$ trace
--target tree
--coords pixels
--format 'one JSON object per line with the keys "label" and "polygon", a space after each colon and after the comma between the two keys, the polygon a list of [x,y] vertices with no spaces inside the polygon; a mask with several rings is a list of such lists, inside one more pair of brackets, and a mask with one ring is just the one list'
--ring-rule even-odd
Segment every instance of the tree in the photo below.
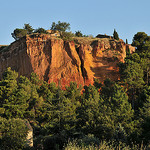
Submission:
{"label": "tree", "polygon": [[43,28],[39,28],[35,30],[34,33],[39,33],[48,34],[48,32]]}
{"label": "tree", "polygon": [[94,86],[90,85],[84,87],[84,91],[83,96],[80,101],[81,101],[81,106],[77,108],[77,119],[78,117],[77,128],[78,130],[85,133],[86,134],[90,133],[94,134],[95,133],[98,122],[97,119],[98,121],[99,113],[99,94],[97,90]]}
{"label": "tree", "polygon": [[12,37],[16,40],[18,40],[26,35],[27,35],[27,30],[25,29],[20,29],[16,28],[12,34],[11,32]]}
{"label": "tree", "polygon": [[114,28],[113,38],[117,40],[119,40],[119,36],[115,29]]}
{"label": "tree", "polygon": [[79,37],[83,37],[83,33],[82,35],[81,31],[75,31],[75,36]]}
{"label": "tree", "polygon": [[31,34],[32,33],[34,29],[33,30],[32,26],[29,25],[31,24],[24,24],[24,29],[27,30],[27,34]]}
{"label": "tree", "polygon": [[68,30],[70,30],[70,24],[66,22],[62,22],[58,21],[57,25],[54,21],[51,26],[51,30],[56,30],[66,32]]}
{"label": "tree", "polygon": [[12,34],[11,32],[12,37],[16,40],[18,40],[23,37],[27,35],[27,34],[31,34],[32,33],[34,29],[32,28],[33,27],[28,24],[24,24],[24,28],[22,29],[16,28]]}
{"label": "tree", "polygon": [[28,129],[26,125],[25,126],[25,121],[20,119],[10,119],[8,120],[0,117],[0,146],[1,150],[19,150],[25,148],[27,133],[28,133]]}
{"label": "tree", "polygon": [[134,35],[132,45],[136,47],[138,51],[142,51],[143,49],[144,44],[145,46],[146,41],[149,41],[149,39],[148,35],[144,32],[138,32],[138,33]]}
{"label": "tree", "polygon": [[126,44],[128,44],[128,40],[126,38]]}
{"label": "tree", "polygon": [[3,78],[1,82],[0,80],[0,107],[4,108],[5,110],[5,117],[11,116],[11,114],[6,112],[8,111],[6,110],[9,110],[9,106],[8,108],[7,105],[9,102],[9,100],[14,98],[14,94],[17,90],[17,82],[16,80],[18,76],[18,72],[17,74],[14,70],[13,72],[10,67],[3,73]]}
{"label": "tree", "polygon": [[100,108],[101,108],[100,110],[101,114],[99,118],[99,122],[101,123],[101,126],[99,126],[99,132],[101,132],[101,134],[100,136],[105,138],[108,139],[109,139],[115,135],[116,129],[118,129],[118,127],[120,127],[124,129],[124,134],[125,132],[128,136],[132,131],[133,133],[133,126],[132,122],[134,110],[133,112],[131,105],[128,101],[128,97],[125,92],[123,88],[119,85],[115,83],[115,84],[109,80],[107,79],[104,83],[106,84],[102,86],[101,92],[101,96],[100,96],[103,101],[101,101]]}
{"label": "tree", "polygon": [[149,131],[150,123],[150,86],[146,86],[144,89],[144,90],[143,94],[144,92],[145,102],[144,101],[143,106],[140,113],[142,119],[141,123],[142,121],[142,127],[141,125],[142,129],[142,136],[141,134],[142,140],[146,143],[148,143],[150,140],[150,129]]}
{"label": "tree", "polygon": [[28,107],[27,100],[30,99],[30,93],[26,90],[28,89],[23,87],[25,86],[23,84],[22,86],[20,82],[18,87],[17,81],[18,73],[15,73],[17,72],[11,70],[11,68],[8,68],[3,74],[3,79],[0,83],[0,91],[1,91],[0,95],[1,105],[4,109],[3,117],[10,118],[24,118],[24,114],[27,112],[25,112]]}
{"label": "tree", "polygon": [[144,73],[144,80],[147,85],[149,85],[150,81],[149,82],[150,78],[149,80],[150,72],[150,59],[148,58],[141,58],[141,59],[140,63]]}
{"label": "tree", "polygon": [[[122,73],[121,72],[121,77],[124,81],[128,87],[127,86],[128,90],[129,98],[132,102],[132,107],[137,109],[136,105],[135,105],[137,94],[143,86],[144,84],[144,79],[143,81],[144,74],[142,69],[139,63],[135,62],[132,60],[128,59],[127,61],[126,59],[125,66],[125,67]],[[135,57],[137,58],[139,57]],[[139,59],[135,59],[137,60]]]}

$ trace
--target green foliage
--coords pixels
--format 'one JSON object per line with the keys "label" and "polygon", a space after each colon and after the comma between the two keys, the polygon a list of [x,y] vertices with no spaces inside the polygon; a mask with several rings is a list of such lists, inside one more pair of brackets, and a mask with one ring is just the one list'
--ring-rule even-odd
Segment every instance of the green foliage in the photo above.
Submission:
{"label": "green foliage", "polygon": [[[127,82],[128,85],[133,87],[135,87],[139,88],[144,84],[143,77],[144,76],[143,71],[140,65],[137,63],[133,61],[127,60],[126,63],[126,68],[123,73],[125,82]],[[137,60],[136,57],[135,59]]]}
{"label": "green foliage", "polygon": [[70,30],[70,24],[66,22],[62,22],[58,21],[58,23],[53,22],[51,26],[51,30],[56,30],[60,31],[65,32],[68,30]]}
{"label": "green foliage", "polygon": [[[133,111],[131,106],[128,101],[128,98],[124,90],[120,85],[111,83],[109,80],[108,80],[102,88],[101,93],[102,98],[106,100],[102,103],[103,105],[103,107],[101,111],[103,114],[101,118],[102,125],[103,127],[102,129],[104,133],[101,135],[104,136],[104,134],[106,139],[114,136],[115,133],[117,128],[121,125],[124,129],[126,134],[128,133],[132,133],[132,125]],[[105,129],[105,130],[103,129],[104,127]]]}
{"label": "green foliage", "polygon": [[27,30],[23,29],[16,28],[12,34],[12,37],[16,40],[18,40],[23,37],[27,35]]}
{"label": "green foliage", "polygon": [[[94,126],[96,126],[96,121],[98,114],[99,110],[98,112],[99,104],[99,94],[95,87],[91,85],[89,86],[85,86],[84,89],[86,91],[84,91],[81,103],[81,104],[80,108],[79,106],[77,110],[78,116],[78,120],[77,124],[79,129],[80,130],[86,133],[91,133],[91,132],[93,133],[94,131]],[[92,129],[93,127],[93,130],[90,129]]]}
{"label": "green foliage", "polygon": [[115,29],[114,28],[113,38],[117,40],[119,40],[119,36]]}
{"label": "green foliage", "polygon": [[137,32],[139,33],[135,34],[133,40],[132,45],[136,47],[136,52],[127,56],[125,60],[125,63],[120,64],[121,81],[124,83],[127,88],[127,93],[129,97],[129,102],[132,103],[132,107],[135,111],[135,125],[133,135],[131,135],[133,140],[144,141],[142,142],[147,143],[150,141],[149,137],[150,137],[149,129],[148,129],[150,124],[149,113],[149,94],[150,96],[149,89],[150,81],[149,77],[150,69],[149,67],[150,63],[150,39],[148,35],[144,32]]}
{"label": "green foliage", "polygon": [[75,31],[75,36],[79,37],[83,37],[83,33],[82,35],[81,31]]}
{"label": "green foliage", "polygon": [[99,144],[98,145],[94,145],[93,143],[89,145],[84,145],[84,143],[79,144],[78,139],[76,140],[68,141],[68,143],[64,146],[64,150],[88,150],[86,149],[91,150],[120,150],[118,149],[125,150],[141,150],[150,148],[147,146],[143,146],[143,144],[132,144],[131,147],[127,145],[126,144],[121,142],[116,145],[115,146],[115,142],[114,141],[110,142],[106,141],[99,142]]}
{"label": "green foliage", "polygon": [[65,41],[73,41],[74,34],[71,32],[63,32],[65,31],[61,32],[61,33],[60,37]]}
{"label": "green foliage", "polygon": [[47,34],[49,33],[43,28],[39,28],[35,30],[34,33]]}
{"label": "green foliage", "polygon": [[63,40],[68,41],[73,41],[73,38],[71,38],[75,36],[74,35],[72,32],[68,32],[70,31],[70,24],[66,22],[62,22],[58,21],[58,23],[53,22],[51,26],[51,30],[56,30],[60,32],[60,36]]}
{"label": "green foliage", "polygon": [[32,28],[33,27],[28,24],[24,24],[24,28],[22,29],[16,28],[12,34],[11,32],[12,37],[16,40],[18,40],[23,37],[27,35],[27,34],[31,34],[32,33],[34,29]]}
{"label": "green foliage", "polygon": [[24,24],[24,29],[27,30],[27,34],[31,34],[34,30],[31,25],[30,27],[30,24]]}
{"label": "green foliage", "polygon": [[94,81],[94,86],[98,89],[100,89],[102,85],[99,80],[95,78]]}
{"label": "green foliage", "polygon": [[1,134],[0,139],[0,144],[1,150],[8,150],[6,149],[13,150],[20,150],[24,148],[26,143],[26,138],[28,130],[27,126],[25,125],[25,121],[20,119],[11,119],[7,120],[3,118],[0,118],[0,130]]}
{"label": "green foliage", "polygon": [[144,89],[144,91],[143,91],[145,99],[144,98],[145,103],[144,101],[143,106],[141,109],[140,114],[142,118],[142,130],[143,128],[142,132],[141,137],[143,140],[143,141],[147,143],[148,141],[149,143],[150,137],[150,132],[149,128],[150,124],[150,86],[146,86]]}
{"label": "green foliage", "polygon": [[132,45],[138,48],[136,49],[140,51],[142,50],[144,45],[146,42],[146,41],[150,40],[149,39],[148,35],[144,32],[138,32],[138,33],[134,35]]}
{"label": "green foliage", "polygon": [[[144,74],[149,64],[145,65],[148,58],[143,57],[140,53],[129,54],[126,60],[120,66],[122,70],[122,83],[117,83],[108,79],[105,80],[103,84],[95,79],[94,86],[92,85],[82,87],[77,85],[77,83],[73,82],[63,90],[54,83],[49,84],[45,81],[41,81],[35,73],[32,73],[30,78],[22,76],[18,77],[19,74],[9,68],[3,73],[3,78],[0,82],[0,132],[9,127],[14,131],[14,135],[18,135],[18,138],[12,142],[16,149],[20,149],[20,141],[19,137],[22,137],[22,147],[24,147],[24,138],[21,133],[20,125],[24,132],[24,127],[18,123],[13,123],[15,126],[8,122],[15,122],[15,120],[28,119],[34,129],[35,149],[39,149],[43,147],[45,149],[62,149],[69,139],[79,138],[78,139],[79,148],[83,145],[88,146],[100,145],[100,140],[111,141],[107,146],[112,146],[112,148],[116,148],[121,142],[121,148],[131,144],[130,141],[139,143],[143,140],[146,145],[149,141],[149,124],[150,126],[149,117],[149,104],[150,94],[149,85],[145,81]],[[11,146],[6,143],[6,139],[4,135],[0,134],[0,142],[3,142],[5,146]],[[11,140],[12,135],[8,134],[6,137]],[[131,107],[131,101],[135,104]],[[7,122],[7,125],[3,123]]]}
{"label": "green foliage", "polygon": [[[106,79],[102,84],[95,78],[94,86],[92,85],[82,87],[73,82],[63,90],[54,83],[49,84],[45,81],[41,81],[35,73],[32,73],[29,79],[23,76],[18,77],[19,74],[9,68],[3,73],[3,77],[0,81],[0,132],[13,130],[13,135],[7,134],[0,134],[0,144],[7,146],[15,146],[15,149],[21,149],[24,145],[24,138],[26,134],[24,129],[23,123],[21,126],[21,119],[27,118],[31,123],[34,130],[35,146],[36,150],[42,148],[47,149],[62,149],[65,143],[70,139],[78,138],[78,148],[83,146],[95,148],[94,144],[98,146],[101,145],[100,140],[109,141],[114,141],[107,144],[101,144],[105,148],[122,148],[137,149],[137,147],[132,147],[131,142],[140,144],[142,141],[145,146],[150,140],[150,134],[149,130],[150,122],[150,61],[150,43],[149,36],[143,32],[138,32],[134,37],[132,44],[138,49],[132,55],[129,51],[124,63],[123,62],[119,64],[121,77],[120,81],[116,82]],[[74,35],[70,32],[66,32],[70,24],[58,22],[58,24],[54,23],[52,25],[52,29],[61,31],[61,37],[66,40],[71,40]],[[33,32],[32,28],[29,24],[25,24],[24,30],[29,34]],[[45,33],[45,30],[41,29],[37,33]],[[9,140],[12,141],[12,145],[5,143]],[[116,38],[116,32],[114,29],[114,38],[118,39],[120,37]],[[19,137],[23,138],[21,143]],[[23,129],[24,137],[22,134],[22,128]],[[11,139],[16,138],[14,141]]]}
{"label": "green foliage", "polygon": [[75,82],[70,82],[70,85],[68,86],[66,86],[66,97],[70,98],[71,99],[76,100],[76,101],[80,99],[81,95],[82,86],[80,85],[78,89],[77,87],[77,83]]}

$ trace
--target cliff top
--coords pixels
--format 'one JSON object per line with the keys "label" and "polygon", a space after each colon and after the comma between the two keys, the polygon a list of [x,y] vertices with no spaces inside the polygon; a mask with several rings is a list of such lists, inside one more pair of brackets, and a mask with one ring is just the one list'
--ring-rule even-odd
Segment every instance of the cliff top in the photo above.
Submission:
{"label": "cliff top", "polygon": [[121,42],[125,43],[122,39],[118,40],[106,38],[99,38],[85,37],[75,37],[73,38],[76,43],[81,44],[89,44],[90,45],[94,42],[102,42],[100,41],[109,42],[110,41]]}
{"label": "cliff top", "polygon": [[[8,47],[10,47],[16,43],[16,45],[18,45],[17,43],[19,43],[25,40],[26,42],[26,39],[29,43],[31,38],[35,40],[36,41],[45,41],[49,39],[52,39],[63,40],[59,37],[52,36],[49,34],[39,34],[35,33],[37,34],[33,33],[35,34],[27,35],[25,36],[16,41],[15,41],[9,45],[0,45],[0,53],[4,53],[9,51],[10,48]],[[110,43],[114,41],[116,43],[120,43],[120,42],[124,44],[126,43],[124,41],[120,39],[121,40],[118,40],[107,38],[86,37],[74,37],[72,38],[75,43],[75,44],[79,45],[77,44],[93,45],[95,42],[99,42]]]}

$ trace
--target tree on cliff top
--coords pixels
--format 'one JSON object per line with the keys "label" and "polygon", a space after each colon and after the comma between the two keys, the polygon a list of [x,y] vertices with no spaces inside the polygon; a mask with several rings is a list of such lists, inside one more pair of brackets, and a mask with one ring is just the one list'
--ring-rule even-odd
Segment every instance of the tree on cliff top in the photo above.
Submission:
{"label": "tree on cliff top", "polygon": [[15,40],[19,40],[20,38],[25,36],[26,34],[27,36],[27,30],[23,29],[16,28],[13,33],[11,33],[12,36]]}
{"label": "tree on cliff top", "polygon": [[42,33],[40,34],[44,33],[42,34],[48,34],[48,32],[43,28],[39,28],[35,30],[34,33]]}
{"label": "tree on cliff top", "polygon": [[32,28],[33,27],[28,24],[24,24],[24,25],[23,29],[16,28],[12,34],[11,32],[12,37],[16,40],[18,40],[28,34],[31,34],[32,33],[34,29]]}
{"label": "tree on cliff top", "polygon": [[113,38],[117,40],[119,40],[119,36],[115,29],[114,28]]}
{"label": "tree on cliff top", "polygon": [[29,25],[31,24],[24,24],[24,29],[27,30],[27,33],[30,34],[35,30],[33,29],[32,26]]}
{"label": "tree on cliff top", "polygon": [[70,24],[66,22],[62,22],[58,21],[57,25],[55,22],[52,23],[51,30],[56,30],[66,32],[64,31],[70,30]]}
{"label": "tree on cliff top", "polygon": [[83,33],[82,35],[81,31],[75,31],[75,35],[78,37],[83,37]]}

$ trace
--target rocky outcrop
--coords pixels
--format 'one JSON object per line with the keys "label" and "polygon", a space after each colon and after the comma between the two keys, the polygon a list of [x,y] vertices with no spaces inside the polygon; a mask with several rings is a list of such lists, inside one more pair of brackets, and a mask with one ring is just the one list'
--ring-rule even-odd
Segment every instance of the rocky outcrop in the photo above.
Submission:
{"label": "rocky outcrop", "polygon": [[[121,40],[119,41],[114,40],[105,38],[101,39],[95,38],[75,38],[74,41],[76,42],[68,42],[61,39],[42,34],[37,34],[33,35],[27,36],[13,43],[5,49],[5,51],[0,52],[0,76],[5,71],[8,66],[15,70],[21,75],[30,76],[31,72],[35,72],[42,79],[50,83],[51,82],[61,83],[62,87],[64,87],[70,83],[70,81],[75,81],[79,84],[85,85],[92,84],[94,78],[98,78],[101,82],[106,78],[110,78],[113,80],[118,80],[119,76],[117,64],[120,61],[124,61],[126,54],[127,45]],[[133,50],[134,52],[134,48],[132,46]]]}
{"label": "rocky outcrop", "polygon": [[79,55],[81,59],[82,65],[82,69],[84,72],[85,85],[86,84],[92,83],[95,81],[92,79],[97,78],[102,82],[105,80],[103,79],[109,78],[113,80],[118,80],[119,78],[119,69],[117,65],[121,60],[123,63],[125,56],[126,58],[126,45],[122,40],[118,41],[109,39],[106,38],[106,39],[97,40],[92,42],[90,45],[85,45],[81,44],[79,48]]}

